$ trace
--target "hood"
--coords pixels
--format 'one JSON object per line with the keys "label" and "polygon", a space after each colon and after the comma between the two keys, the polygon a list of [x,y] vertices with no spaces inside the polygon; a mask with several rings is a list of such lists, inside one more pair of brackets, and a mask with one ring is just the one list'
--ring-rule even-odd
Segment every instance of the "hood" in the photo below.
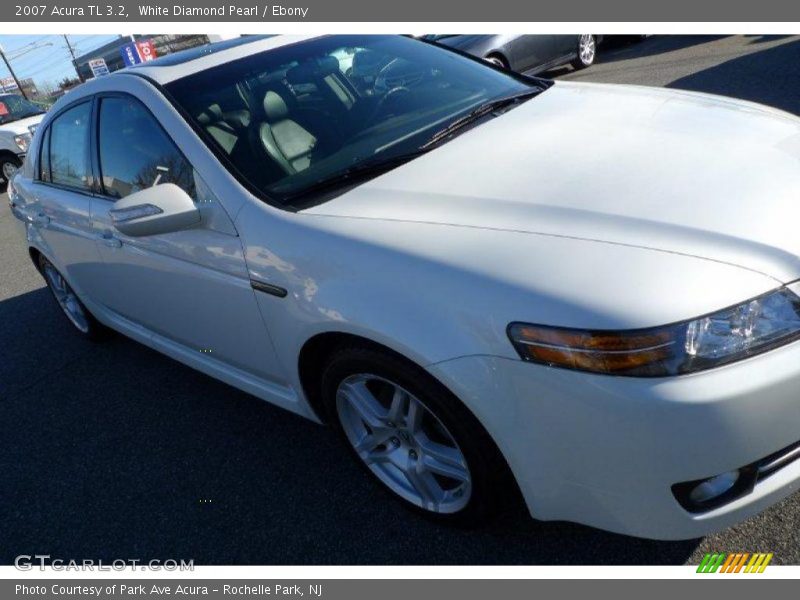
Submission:
{"label": "hood", "polygon": [[42,114],[28,117],[8,123],[0,125],[0,132],[9,132],[16,136],[25,133],[34,134],[35,129],[45,116],[45,113]]}
{"label": "hood", "polygon": [[786,283],[800,276],[800,118],[752,103],[695,93],[632,86],[558,83],[541,95],[504,114],[474,128],[425,155],[325,203],[303,212],[332,216],[418,222],[583,239],[682,254],[744,267]]}

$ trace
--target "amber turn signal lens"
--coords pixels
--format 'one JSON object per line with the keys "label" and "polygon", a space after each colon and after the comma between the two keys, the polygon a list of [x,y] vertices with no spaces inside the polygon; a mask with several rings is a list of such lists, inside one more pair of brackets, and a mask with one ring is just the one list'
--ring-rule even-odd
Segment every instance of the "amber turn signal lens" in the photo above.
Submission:
{"label": "amber turn signal lens", "polygon": [[528,360],[549,365],[602,373],[618,373],[643,368],[671,358],[674,344],[674,336],[670,330],[654,330],[635,332],[611,332],[564,329],[522,324],[513,324],[509,329],[509,336],[522,357]]}

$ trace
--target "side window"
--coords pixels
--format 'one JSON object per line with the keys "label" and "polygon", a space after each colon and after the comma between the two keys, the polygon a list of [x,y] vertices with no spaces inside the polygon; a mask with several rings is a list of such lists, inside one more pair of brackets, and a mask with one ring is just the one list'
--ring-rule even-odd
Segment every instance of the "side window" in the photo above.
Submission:
{"label": "side window", "polygon": [[162,183],[174,183],[186,191],[193,199],[197,198],[193,169],[149,111],[136,99],[124,97],[107,97],[101,99],[100,105],[98,138],[101,181],[106,194],[115,198],[121,198],[137,191]]}
{"label": "side window", "polygon": [[91,102],[86,102],[67,110],[55,118],[50,125],[47,135],[49,139],[49,160],[50,182],[76,188],[91,189],[91,170],[89,162],[89,126],[91,111]]}

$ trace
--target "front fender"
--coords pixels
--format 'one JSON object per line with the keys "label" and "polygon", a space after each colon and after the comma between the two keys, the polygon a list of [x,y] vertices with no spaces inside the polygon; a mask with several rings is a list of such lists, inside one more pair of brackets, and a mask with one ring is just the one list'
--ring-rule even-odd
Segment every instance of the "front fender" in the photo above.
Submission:
{"label": "front fender", "polygon": [[288,290],[283,298],[257,292],[263,316],[288,373],[297,372],[297,355],[307,339],[321,332],[336,331],[362,336],[393,349],[423,367],[461,356],[486,355],[515,359],[519,357],[505,334],[508,324],[515,321],[593,329],[631,329],[669,324],[709,313],[776,288],[774,279],[742,268],[689,256],[593,241],[478,228],[284,212],[255,201],[244,207],[235,224],[243,239],[250,277]]}

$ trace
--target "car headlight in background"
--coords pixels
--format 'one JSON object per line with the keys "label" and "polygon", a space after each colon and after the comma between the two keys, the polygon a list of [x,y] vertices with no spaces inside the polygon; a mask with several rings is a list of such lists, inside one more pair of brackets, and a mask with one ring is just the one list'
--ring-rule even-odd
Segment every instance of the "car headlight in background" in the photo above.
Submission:
{"label": "car headlight in background", "polygon": [[14,137],[15,142],[22,152],[27,152],[32,138],[31,134],[27,133],[23,133]]}
{"label": "car headlight in background", "polygon": [[735,306],[688,321],[656,328],[624,331],[593,331],[517,323],[508,326],[508,335],[523,360],[559,367],[612,375],[650,377],[683,374],[711,368],[748,357],[800,338],[800,298],[788,289],[782,288]]}

